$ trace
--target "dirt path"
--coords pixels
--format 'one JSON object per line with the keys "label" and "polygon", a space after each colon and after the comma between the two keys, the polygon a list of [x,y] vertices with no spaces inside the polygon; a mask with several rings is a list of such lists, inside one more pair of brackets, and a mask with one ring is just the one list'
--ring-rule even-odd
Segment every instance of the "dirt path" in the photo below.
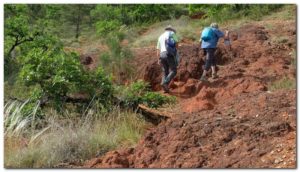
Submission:
{"label": "dirt path", "polygon": [[[232,44],[232,51],[228,52],[221,42],[216,53],[219,58],[219,66],[218,70],[219,78],[214,80],[210,78],[208,83],[198,81],[201,75],[204,55],[197,45],[190,44],[182,45],[179,49],[182,60],[178,69],[178,73],[174,81],[171,85],[171,95],[178,96],[178,103],[177,116],[161,123],[156,127],[148,131],[135,148],[130,148],[108,152],[105,156],[87,161],[83,167],[88,168],[195,168],[296,168],[296,89],[270,91],[269,87],[271,83],[285,77],[295,81],[296,73],[296,66],[292,64],[291,52],[296,46],[296,32],[295,23],[291,22],[276,23],[278,29],[269,30],[258,23],[242,26],[243,34],[233,32],[231,36]],[[151,83],[152,89],[157,91],[161,89],[159,85],[161,72],[155,57],[155,49],[148,48],[141,51],[135,51],[136,58],[134,62],[138,68],[139,77]],[[276,41],[275,36],[279,29],[281,34],[287,39],[283,42]]]}

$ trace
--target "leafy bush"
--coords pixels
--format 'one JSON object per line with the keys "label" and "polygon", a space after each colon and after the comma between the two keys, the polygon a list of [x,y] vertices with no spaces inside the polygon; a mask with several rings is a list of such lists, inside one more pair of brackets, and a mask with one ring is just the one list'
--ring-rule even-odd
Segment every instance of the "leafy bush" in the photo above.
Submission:
{"label": "leafy bush", "polygon": [[90,98],[94,96],[104,104],[108,104],[113,91],[111,79],[103,70],[100,66],[96,71],[86,71],[80,63],[78,55],[72,52],[70,53],[64,51],[60,42],[54,38],[49,39],[46,37],[34,41],[31,46],[27,47],[31,49],[21,59],[22,68],[18,78],[28,86],[39,86],[37,92],[40,93],[31,96],[36,100],[46,97],[58,108],[62,106],[66,98],[73,93],[84,92],[89,94]]}
{"label": "leafy bush", "polygon": [[151,93],[149,84],[141,80],[138,81],[131,84],[127,87],[122,87],[122,86],[117,89],[117,96],[123,103],[124,101],[125,106],[133,108],[137,107],[138,104],[144,104],[152,108],[156,108],[161,106],[167,103],[174,103],[175,101],[175,97],[171,97],[162,95],[160,93],[152,92]]}
{"label": "leafy bush", "polygon": [[[4,64],[5,78],[6,80],[10,79],[11,75],[15,77],[15,74],[19,72],[19,68],[17,57],[20,53],[24,50],[19,47],[25,44],[33,41],[37,37],[43,33],[43,22],[38,22],[34,20],[30,17],[30,8],[26,5],[23,4],[13,5],[12,4],[8,5],[7,4],[4,6],[5,10],[5,14],[4,37]],[[33,24],[33,20],[34,21],[39,24]]]}

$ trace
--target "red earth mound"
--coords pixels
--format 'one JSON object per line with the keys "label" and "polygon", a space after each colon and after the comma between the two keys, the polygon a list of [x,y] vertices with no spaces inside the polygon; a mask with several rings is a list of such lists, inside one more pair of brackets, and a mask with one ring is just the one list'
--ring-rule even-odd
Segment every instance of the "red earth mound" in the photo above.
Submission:
{"label": "red earth mound", "polygon": [[274,167],[289,168],[295,168],[296,124],[296,102],[295,91],[270,93],[259,91],[251,93],[244,93],[239,96],[233,101],[222,104],[212,110],[199,113],[184,113],[176,119],[166,121],[155,128],[147,132],[135,148],[110,152],[103,157],[90,160],[86,162],[85,167],[90,168],[197,168],[201,167],[206,168],[276,168]]}
{"label": "red earth mound", "polygon": [[[288,70],[295,75],[295,70],[290,70],[290,66],[291,61],[288,57],[295,45],[295,35],[290,35],[291,39],[289,39],[288,46],[284,45],[280,45],[273,43],[268,32],[263,26],[246,25],[239,29],[243,31],[243,34],[238,31],[233,31],[231,34],[232,45],[230,51],[220,40],[216,54],[218,60],[219,68],[224,67],[221,74],[224,73],[228,77],[232,77],[227,74],[237,75],[235,77],[242,77],[238,75],[252,75],[268,82],[274,80],[275,80]],[[203,51],[199,48],[199,44],[185,44],[179,47],[179,52],[181,57],[181,61],[178,67],[178,72],[174,80],[176,82],[187,82],[187,80],[191,78],[195,79],[199,79],[202,73],[202,67],[204,64],[205,57]],[[151,84],[153,90],[161,90],[160,81],[161,83],[161,68],[157,63],[158,57],[156,57],[156,50],[153,48],[148,48],[146,49],[136,49],[135,53],[137,58],[134,62],[139,74],[139,78],[143,79]],[[291,32],[294,33],[288,29],[287,34]]]}

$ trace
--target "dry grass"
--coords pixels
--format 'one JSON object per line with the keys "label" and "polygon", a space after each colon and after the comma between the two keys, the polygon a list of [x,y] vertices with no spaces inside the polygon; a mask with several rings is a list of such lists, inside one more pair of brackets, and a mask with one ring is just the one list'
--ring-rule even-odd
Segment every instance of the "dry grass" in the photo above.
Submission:
{"label": "dry grass", "polygon": [[[79,164],[90,158],[101,155],[108,151],[121,146],[125,147],[133,146],[140,138],[144,132],[146,125],[147,125],[141,116],[131,111],[121,112],[119,108],[115,108],[112,112],[100,115],[96,118],[90,115],[78,119],[64,118],[60,117],[55,111],[48,111],[53,114],[47,114],[47,125],[40,129],[32,131],[28,129],[24,132],[7,134],[5,135],[4,150],[4,164],[5,168],[48,168],[55,167],[58,163],[73,162]],[[65,116],[74,116],[72,113]],[[13,127],[18,129],[18,126]]]}

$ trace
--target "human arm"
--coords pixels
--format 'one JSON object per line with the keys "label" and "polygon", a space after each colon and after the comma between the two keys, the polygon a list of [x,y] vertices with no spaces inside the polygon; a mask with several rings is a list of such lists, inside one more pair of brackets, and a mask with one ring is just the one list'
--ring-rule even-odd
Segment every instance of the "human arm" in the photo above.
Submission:
{"label": "human arm", "polygon": [[225,30],[225,34],[224,38],[225,40],[229,40],[229,31],[227,30]]}
{"label": "human arm", "polygon": [[156,56],[158,59],[158,63],[160,66],[160,43],[158,40],[156,50]]}
{"label": "human arm", "polygon": [[221,31],[216,29],[215,31],[215,35],[216,34],[218,38],[224,37],[224,33]]}

